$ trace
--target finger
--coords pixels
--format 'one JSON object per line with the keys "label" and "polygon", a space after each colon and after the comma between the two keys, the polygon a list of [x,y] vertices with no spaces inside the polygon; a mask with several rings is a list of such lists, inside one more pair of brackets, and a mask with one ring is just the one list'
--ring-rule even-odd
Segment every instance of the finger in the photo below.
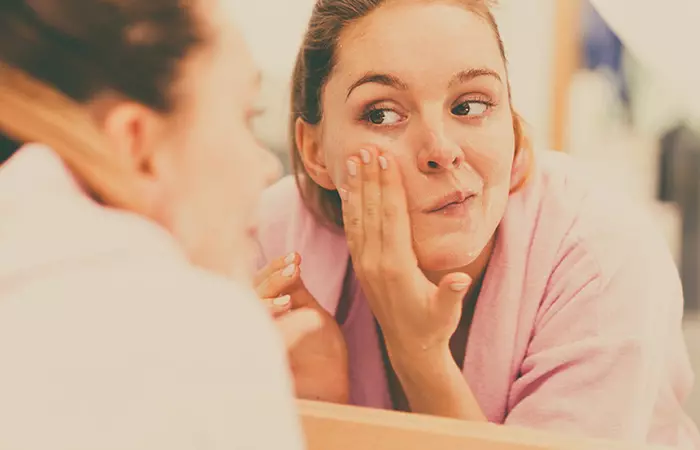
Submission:
{"label": "finger", "polygon": [[402,178],[396,160],[389,154],[383,153],[378,156],[378,164],[380,168],[379,179],[382,197],[381,203],[382,243],[382,253],[396,256],[397,262],[413,264],[416,258],[413,249],[411,227],[405,191]]}
{"label": "finger", "polygon": [[382,196],[380,182],[380,171],[377,151],[370,149],[363,149],[359,151],[362,164],[361,170],[362,174],[362,205],[363,245],[362,249],[363,253],[363,260],[371,262],[378,260],[381,255],[382,247],[382,219],[381,215],[382,201]]}
{"label": "finger", "polygon": [[271,313],[274,318],[281,316],[281,315],[290,311],[292,306],[291,297],[290,295],[284,295],[284,296],[273,298],[264,298],[263,302]]}
{"label": "finger", "polygon": [[464,273],[457,272],[446,275],[442,278],[438,286],[434,303],[436,309],[436,313],[445,317],[450,317],[458,306],[460,309],[464,298],[472,284],[472,280],[470,276]]}
{"label": "finger", "polygon": [[294,252],[287,255],[280,257],[274,259],[257,273],[254,278],[254,285],[257,286],[274,273],[283,269],[287,266],[293,263],[300,264],[301,260],[300,255]]}
{"label": "finger", "polygon": [[295,280],[293,286],[290,290],[289,293],[291,297],[291,308],[294,310],[304,308],[309,308],[321,310],[325,310],[324,309],[307,289],[300,274]]}
{"label": "finger", "polygon": [[300,267],[295,263],[291,263],[280,270],[271,274],[268,278],[265,279],[255,287],[257,295],[261,298],[273,298],[288,293],[294,286],[300,276]]}
{"label": "finger", "polygon": [[351,255],[355,258],[361,253],[364,240],[363,231],[362,207],[363,203],[362,180],[361,161],[357,156],[352,156],[346,161],[347,169],[346,185],[339,190],[343,203],[342,207],[343,215],[343,222],[346,238]]}
{"label": "finger", "polygon": [[319,330],[322,326],[322,318],[320,314],[312,309],[299,309],[283,315],[275,320],[276,323],[282,335],[287,351],[291,350],[305,337]]}

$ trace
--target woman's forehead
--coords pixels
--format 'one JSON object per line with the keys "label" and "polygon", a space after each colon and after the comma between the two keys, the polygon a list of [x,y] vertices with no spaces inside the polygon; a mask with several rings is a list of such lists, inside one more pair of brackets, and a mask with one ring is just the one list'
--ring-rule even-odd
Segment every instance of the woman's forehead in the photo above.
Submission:
{"label": "woman's forehead", "polygon": [[383,7],[351,25],[341,33],[336,58],[336,72],[343,78],[352,79],[370,72],[389,73],[404,79],[409,85],[412,77],[424,80],[427,75],[451,77],[460,72],[472,69],[486,69],[496,72],[505,80],[505,66],[495,30],[483,17],[453,3],[413,2],[406,5]]}

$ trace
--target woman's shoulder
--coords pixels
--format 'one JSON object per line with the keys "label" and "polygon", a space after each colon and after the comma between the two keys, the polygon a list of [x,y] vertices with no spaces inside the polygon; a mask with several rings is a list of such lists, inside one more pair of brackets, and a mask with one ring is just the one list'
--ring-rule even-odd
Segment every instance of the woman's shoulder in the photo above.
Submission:
{"label": "woman's shoulder", "polygon": [[257,210],[258,238],[263,256],[263,260],[285,254],[291,251],[309,254],[333,253],[344,241],[343,235],[319,220],[306,206],[300,194],[295,178],[288,175],[266,190],[263,194]]}
{"label": "woman's shoulder", "polygon": [[630,228],[648,231],[653,222],[648,204],[632,196],[610,183],[603,180],[585,162],[567,154],[551,151],[540,151],[536,157],[535,168],[530,179],[523,189],[512,196],[510,206],[521,213],[529,213],[530,216],[539,215],[544,224],[559,223],[567,225],[570,231],[582,238],[589,233],[603,230],[631,232]]}
{"label": "woman's shoulder", "polygon": [[563,256],[574,252],[585,256],[604,278],[611,277],[632,259],[637,259],[640,270],[643,264],[667,266],[673,275],[675,269],[670,251],[661,231],[656,225],[647,204],[600,180],[588,166],[574,157],[559,152],[543,151],[536,154],[535,170],[525,187],[510,198],[506,219],[511,229],[527,230],[533,251],[539,250],[554,255],[553,263],[557,264]]}
{"label": "woman's shoulder", "polygon": [[514,199],[540,203],[544,202],[569,211],[573,214],[592,195],[596,195],[597,185],[594,174],[577,158],[562,152],[547,150],[540,150],[535,153],[533,169],[529,179],[522,190],[517,192],[523,196],[514,195]]}

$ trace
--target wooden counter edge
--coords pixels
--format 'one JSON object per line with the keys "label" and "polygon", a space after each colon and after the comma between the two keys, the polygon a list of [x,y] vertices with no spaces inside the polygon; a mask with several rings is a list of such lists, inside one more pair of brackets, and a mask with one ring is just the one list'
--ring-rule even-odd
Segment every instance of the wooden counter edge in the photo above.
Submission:
{"label": "wooden counter edge", "polygon": [[481,423],[473,423],[457,420],[357,407],[307,401],[297,401],[309,450],[458,450],[599,450],[662,450],[666,447],[628,444],[561,436],[546,432],[518,427]]}

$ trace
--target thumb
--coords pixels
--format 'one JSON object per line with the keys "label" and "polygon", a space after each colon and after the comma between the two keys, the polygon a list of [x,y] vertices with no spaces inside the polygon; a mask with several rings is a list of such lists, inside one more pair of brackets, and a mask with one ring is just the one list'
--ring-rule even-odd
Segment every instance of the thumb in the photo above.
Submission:
{"label": "thumb", "polygon": [[303,281],[301,276],[299,276],[297,282],[296,280],[290,292],[292,303],[292,309],[307,308],[322,310],[322,307],[308,290]]}
{"label": "thumb", "polygon": [[322,325],[322,318],[320,314],[312,309],[305,308],[297,310],[291,311],[275,319],[275,323],[280,331],[287,351],[291,350],[302,340],[307,336],[321,329]]}
{"label": "thumb", "polygon": [[454,309],[454,307],[461,304],[472,283],[471,277],[465,273],[455,272],[447,275],[442,278],[438,286],[436,297],[436,305],[439,310],[451,313]]}

